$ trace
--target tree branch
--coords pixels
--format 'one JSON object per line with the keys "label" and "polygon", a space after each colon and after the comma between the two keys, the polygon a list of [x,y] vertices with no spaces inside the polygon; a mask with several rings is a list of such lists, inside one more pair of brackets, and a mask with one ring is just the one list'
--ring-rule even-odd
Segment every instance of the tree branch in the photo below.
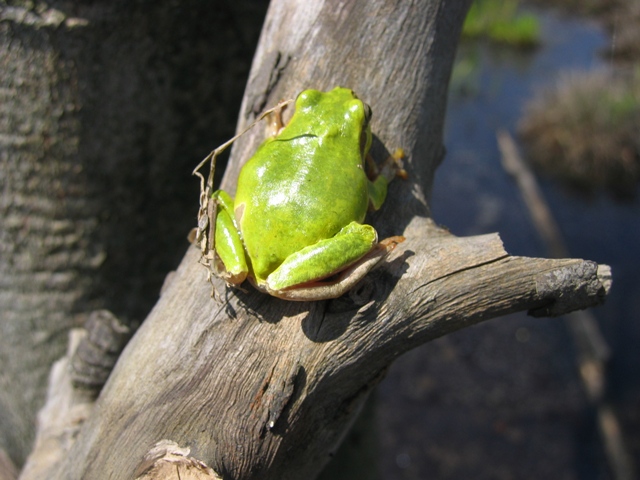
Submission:
{"label": "tree branch", "polygon": [[[520,310],[554,315],[600,303],[607,291],[606,269],[582,260],[552,260],[509,257],[496,234],[460,239],[435,226],[427,217],[426,193],[442,153],[441,137],[447,86],[456,41],[468,2],[402,2],[392,9],[387,1],[297,2],[272,1],[243,105],[240,129],[260,110],[307,87],[326,89],[338,84],[350,86],[375,109],[373,129],[383,145],[404,146],[411,154],[407,167],[411,180],[393,184],[387,204],[373,221],[382,237],[403,232],[407,239],[351,293],[333,301],[308,303],[286,302],[254,291],[228,290],[220,280],[213,280],[221,300],[211,300],[197,249],[191,247],[148,318],[126,348],[71,452],[60,467],[57,478],[130,478],[148,452],[161,440],[171,441],[179,449],[188,447],[192,457],[207,464],[224,479],[289,479],[314,478],[337,447],[369,393],[383,377],[391,362],[406,350],[450,332],[493,317]],[[240,165],[261,137],[253,131],[237,143],[223,183],[229,191]]]}
{"label": "tree branch", "polygon": [[[600,303],[607,290],[607,282],[600,279],[597,264],[580,260],[554,260],[511,257],[504,252],[496,234],[460,239],[419,221],[411,227],[432,233],[424,237],[412,236],[394,252],[386,267],[371,274],[355,292],[331,302],[295,303],[278,300],[252,290],[235,294],[226,290],[226,301],[219,303],[207,298],[209,287],[204,281],[194,281],[194,267],[199,251],[191,248],[157,305],[125,351],[103,393],[96,412],[84,429],[94,435],[80,437],[75,454],[86,460],[84,475],[95,479],[106,466],[116,479],[134,470],[137,462],[151,445],[164,438],[192,446],[192,453],[224,478],[309,478],[325,463],[367,395],[381,379],[392,360],[409,349],[447,333],[496,316],[521,310],[563,313],[566,308],[583,307]],[[564,297],[576,297],[580,303],[569,304]],[[224,284],[216,281],[216,288],[224,291]]]}

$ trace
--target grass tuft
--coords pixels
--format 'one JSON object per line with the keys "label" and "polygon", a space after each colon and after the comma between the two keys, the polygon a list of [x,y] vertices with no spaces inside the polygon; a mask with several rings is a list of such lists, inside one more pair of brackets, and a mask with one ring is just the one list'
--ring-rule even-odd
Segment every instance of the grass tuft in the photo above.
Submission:
{"label": "grass tuft", "polygon": [[640,67],[626,76],[615,76],[609,71],[573,72],[562,75],[553,87],[539,92],[527,105],[519,127],[519,133],[525,144],[530,161],[538,168],[589,193],[605,189],[620,198],[634,197],[640,177]]}
{"label": "grass tuft", "polygon": [[529,48],[537,46],[540,41],[540,27],[538,19],[534,14],[518,13],[519,0],[475,0],[472,4],[465,20],[463,28],[463,38],[487,38],[496,42],[520,48]]}

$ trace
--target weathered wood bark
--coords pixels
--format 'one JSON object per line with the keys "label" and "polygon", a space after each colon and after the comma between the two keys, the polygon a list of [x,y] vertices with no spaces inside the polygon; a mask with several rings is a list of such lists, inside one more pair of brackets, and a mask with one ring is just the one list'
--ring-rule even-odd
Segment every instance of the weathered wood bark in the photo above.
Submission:
{"label": "weathered wood bark", "polygon": [[193,158],[204,154],[213,137],[223,140],[233,133],[228,111],[236,112],[265,9],[259,2],[236,1],[213,8],[205,2],[51,1],[18,1],[0,2],[0,292],[0,449],[6,450],[17,465],[23,463],[33,437],[35,415],[42,403],[50,364],[65,352],[69,328],[81,325],[83,313],[107,306],[125,321],[140,320],[150,311],[167,270],[176,266],[185,247],[184,239],[193,221],[191,188],[198,183],[188,175]]}
{"label": "weathered wood bark", "polygon": [[[528,310],[537,315],[555,315],[601,302],[609,286],[608,269],[586,261],[519,258],[507,256],[497,235],[456,239],[429,220],[426,199],[435,169],[442,156],[442,129],[448,81],[458,35],[469,2],[317,1],[274,0],[270,7],[243,104],[241,126],[258,112],[306,87],[325,89],[340,84],[353,88],[374,110],[373,130],[388,149],[403,146],[409,153],[409,180],[393,184],[386,205],[373,221],[382,236],[402,233],[408,238],[390,256],[384,266],[371,274],[350,294],[331,302],[296,303],[270,298],[251,289],[232,291],[216,280],[220,301],[212,300],[196,248],[190,248],[155,307],[125,350],[73,448],[58,470],[57,479],[130,479],[149,450],[162,439],[190,449],[190,455],[208,464],[225,479],[291,479],[314,478],[333,452],[368,395],[394,359],[411,348],[452,331],[513,311]],[[223,184],[231,191],[239,166],[260,139],[257,130],[237,143]]]}

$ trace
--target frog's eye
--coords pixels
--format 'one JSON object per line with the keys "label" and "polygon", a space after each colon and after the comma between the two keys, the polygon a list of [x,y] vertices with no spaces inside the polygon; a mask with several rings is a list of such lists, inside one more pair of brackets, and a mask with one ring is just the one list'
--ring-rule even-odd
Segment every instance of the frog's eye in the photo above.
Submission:
{"label": "frog's eye", "polygon": [[369,123],[371,119],[372,115],[372,111],[370,106],[367,104],[363,102],[364,112],[364,123],[363,127],[366,127]]}

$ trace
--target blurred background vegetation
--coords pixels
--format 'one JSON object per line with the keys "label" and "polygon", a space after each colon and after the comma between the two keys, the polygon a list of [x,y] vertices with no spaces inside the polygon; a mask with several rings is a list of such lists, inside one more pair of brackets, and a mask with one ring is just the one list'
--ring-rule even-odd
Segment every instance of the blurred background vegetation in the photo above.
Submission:
{"label": "blurred background vegetation", "polygon": [[[528,158],[540,171],[553,176],[580,190],[589,193],[605,189],[618,198],[630,198],[634,196],[640,176],[640,18],[640,2],[592,0],[588,2],[540,0],[527,3],[542,6],[556,5],[565,12],[572,12],[599,19],[611,36],[611,47],[603,53],[606,64],[599,68],[562,71],[559,67],[553,83],[544,85],[528,99],[520,122],[519,133],[527,148]],[[488,40],[500,47],[523,50],[540,47],[543,42],[540,13],[522,8],[519,0],[475,0],[464,23],[463,38],[468,41]],[[461,81],[460,75],[472,75],[473,65],[462,57],[459,62],[454,84]]]}

